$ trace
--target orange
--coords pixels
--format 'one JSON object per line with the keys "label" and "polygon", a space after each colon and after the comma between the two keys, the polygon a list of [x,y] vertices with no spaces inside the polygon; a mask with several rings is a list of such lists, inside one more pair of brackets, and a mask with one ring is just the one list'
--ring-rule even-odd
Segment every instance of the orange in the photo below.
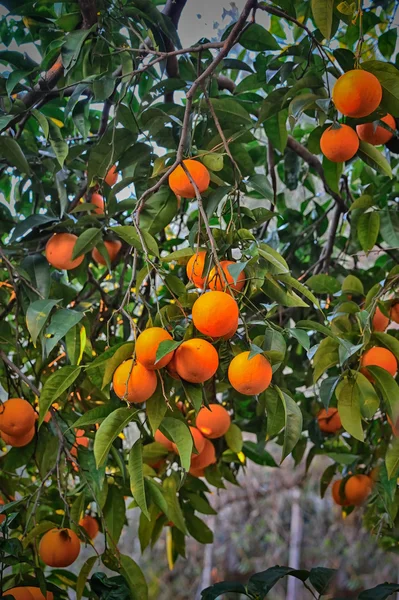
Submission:
{"label": "orange", "polygon": [[188,279],[198,288],[203,289],[205,282],[206,278],[203,273],[206,259],[206,251],[201,251],[191,256],[186,266],[186,271]]}
{"label": "orange", "polygon": [[42,593],[38,587],[29,587],[26,589],[28,589],[32,596],[34,600],[54,600],[54,594],[51,592],[47,592],[45,597]]}
{"label": "orange", "polygon": [[395,323],[399,323],[399,303],[397,303],[392,305],[390,314],[391,320],[395,322]]}
{"label": "orange", "polygon": [[219,365],[219,358],[217,352],[213,346],[205,340],[198,338],[193,338],[182,343],[177,349],[175,353],[175,365],[178,375],[183,379],[192,383],[202,383],[213,377],[217,370]]}
{"label": "orange", "polygon": [[341,498],[340,489],[342,480],[338,480],[333,483],[332,488],[332,495],[334,502],[340,506],[347,506],[348,504],[347,499],[346,501],[345,493],[344,495],[343,493]]}
{"label": "orange", "polygon": [[364,503],[366,499],[371,492],[372,491],[373,483],[372,479],[366,475],[360,474],[351,476],[347,481],[345,485],[345,496],[349,505],[359,506]]}
{"label": "orange", "polygon": [[154,437],[155,441],[161,444],[169,451],[173,451],[174,449],[174,445],[172,441],[170,441],[159,429],[155,431]]}
{"label": "orange", "polygon": [[165,355],[161,360],[156,363],[156,353],[161,342],[166,340],[173,341],[172,336],[165,330],[160,327],[151,327],[145,330],[137,337],[135,348],[137,361],[150,370],[154,370],[159,369],[165,366],[172,360],[175,351],[172,351]]}
{"label": "orange", "polygon": [[[193,451],[192,456],[192,457],[197,456],[204,450],[205,444],[205,439],[200,431],[195,427],[190,426],[190,430],[193,440],[193,450],[195,450],[196,449],[198,453],[197,455],[194,451]],[[177,444],[173,444],[173,448],[176,453],[178,453],[178,449],[176,445]]]}
{"label": "orange", "polygon": [[75,431],[76,439],[75,443],[82,446],[87,448],[89,445],[89,438],[85,436],[85,431],[82,429],[76,429]]}
{"label": "orange", "polygon": [[320,430],[324,433],[336,433],[342,426],[340,417],[337,408],[331,407],[327,409],[329,410],[323,409],[318,413],[317,418]]}
{"label": "orange", "polygon": [[[175,194],[185,198],[191,199],[196,197],[195,190],[186,173],[181,165],[178,165],[169,176],[169,185],[171,189]],[[198,189],[201,194],[208,189],[210,182],[210,174],[206,167],[200,162],[196,160],[188,159],[183,161]]]}
{"label": "orange", "polygon": [[99,525],[97,519],[96,519],[90,515],[85,515],[84,517],[79,520],[79,524],[86,532],[88,536],[91,540],[95,539],[99,532]]}
{"label": "orange", "polygon": [[359,146],[359,140],[355,131],[347,125],[342,124],[338,127],[329,126],[323,133],[320,140],[320,147],[322,152],[326,158],[333,162],[344,162],[352,158],[358,150]]}
{"label": "orange", "polygon": [[380,82],[373,74],[363,70],[350,70],[342,75],[336,82],[332,91],[332,98],[336,107],[343,115],[358,118],[367,116],[377,109],[382,99],[382,88]]}
{"label": "orange", "polygon": [[118,173],[115,165],[111,167],[106,175],[105,180],[105,181],[111,188],[117,181],[118,177]]}
{"label": "orange", "polygon": [[[366,124],[356,125],[356,131],[359,138],[363,141],[375,146],[385,144],[393,137],[394,134],[380,126],[375,127],[374,123],[364,123]],[[380,120],[386,124],[392,129],[396,130],[396,124],[395,120],[393,116],[388,114]]]}
{"label": "orange", "polygon": [[[123,244],[118,240],[105,240],[104,243],[110,258],[110,262],[113,263],[121,248]],[[97,263],[105,266],[106,264],[105,258],[102,256],[97,248],[94,248],[92,252],[92,257]]]}
{"label": "orange", "polygon": [[372,330],[378,332],[384,332],[388,326],[390,321],[389,317],[385,316],[378,306],[377,305],[372,321]]}
{"label": "orange", "polygon": [[11,596],[16,600],[34,600],[34,597],[30,591],[31,590],[27,587],[17,587],[13,588],[3,592],[3,595],[7,595]]}
{"label": "orange", "polygon": [[34,428],[36,418],[36,414],[31,404],[22,398],[12,398],[0,405],[0,430],[8,435],[16,437],[25,435]]}
{"label": "orange", "polygon": [[71,530],[66,528],[62,529],[54,528],[44,534],[40,542],[39,549],[39,555],[41,559],[47,566],[56,567],[66,567],[72,564],[77,558],[80,552],[80,541],[76,534]]}
{"label": "orange", "polygon": [[244,395],[257,395],[263,392],[269,387],[272,377],[272,369],[270,363],[263,355],[259,354],[248,360],[250,352],[246,351],[241,353],[234,357],[229,366],[228,371],[228,377],[231,384],[235,390]]}
{"label": "orange", "polygon": [[155,373],[145,368],[140,362],[135,363],[130,359],[119,365],[113,376],[113,386],[115,394],[120,398],[126,400],[131,403],[140,403],[149,399],[155,392],[157,385],[157,377]]}
{"label": "orange", "polygon": [[195,302],[192,308],[192,315],[194,326],[203,334],[213,338],[218,338],[230,333],[234,327],[238,322],[239,311],[237,303],[231,295],[218,291],[210,291],[199,297]]}
{"label": "orange", "polygon": [[228,430],[231,423],[231,419],[229,414],[225,408],[222,405],[214,403],[209,405],[209,407],[202,407],[199,412],[196,419],[196,425],[203,435],[211,439],[222,437]]}
{"label": "orange", "polygon": [[190,474],[193,468],[193,470],[203,469],[207,467],[212,464],[216,463],[216,454],[214,445],[207,439],[205,439],[205,443],[202,451],[197,455],[193,455],[191,459]]}
{"label": "orange", "polygon": [[209,280],[209,287],[211,290],[231,292],[229,291],[231,290],[238,292],[242,290],[245,284],[245,274],[243,270],[238,276],[236,284],[234,280],[229,271],[228,267],[235,264],[235,261],[222,260],[224,261],[220,261],[221,270],[223,271],[224,276],[221,276],[219,268],[215,267],[210,271]]}
{"label": "orange", "polygon": [[225,334],[221,339],[222,339],[225,341],[226,341],[232,338],[235,334],[238,328],[238,319],[237,321],[230,331]]}
{"label": "orange", "polygon": [[1,431],[1,437],[5,443],[13,447],[23,447],[27,445],[31,442],[34,437],[35,433],[35,429],[34,427],[25,434],[18,436],[10,436]]}
{"label": "orange", "polygon": [[366,367],[371,366],[377,366],[382,368],[389,372],[394,377],[397,371],[397,361],[393,353],[389,350],[385,348],[376,346],[370,349],[363,354],[360,361],[361,367],[361,371],[368,379],[372,380],[372,378]]}
{"label": "orange", "polygon": [[166,369],[168,373],[172,378],[176,380],[180,380],[180,377],[178,373],[177,374],[175,359],[175,353],[173,353],[173,356],[169,363],[166,365]]}
{"label": "orange", "polygon": [[205,469],[203,468],[196,468],[191,466],[189,472],[191,475],[198,478],[206,476],[205,475]]}
{"label": "orange", "polygon": [[104,201],[103,197],[99,194],[97,193],[93,193],[90,200],[91,204],[92,204],[97,207],[93,211],[97,214],[103,215],[104,213]]}
{"label": "orange", "polygon": [[76,235],[68,233],[55,233],[48,241],[46,245],[45,252],[46,258],[49,263],[56,268],[62,270],[70,270],[79,266],[84,261],[84,255],[78,257],[72,260],[73,251],[75,244],[78,239]]}

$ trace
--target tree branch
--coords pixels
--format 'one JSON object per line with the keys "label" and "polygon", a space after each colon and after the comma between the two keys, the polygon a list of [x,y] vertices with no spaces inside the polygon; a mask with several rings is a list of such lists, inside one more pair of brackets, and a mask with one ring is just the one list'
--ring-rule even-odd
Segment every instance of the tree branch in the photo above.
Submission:
{"label": "tree branch", "polygon": [[91,28],[97,21],[97,11],[96,0],[78,0],[80,9],[83,19],[82,28],[87,30]]}
{"label": "tree branch", "polygon": [[40,393],[38,389],[29,379],[7,356],[4,351],[0,349],[0,357],[3,361],[20,379],[26,383],[26,384],[32,391],[36,396],[40,396]]}

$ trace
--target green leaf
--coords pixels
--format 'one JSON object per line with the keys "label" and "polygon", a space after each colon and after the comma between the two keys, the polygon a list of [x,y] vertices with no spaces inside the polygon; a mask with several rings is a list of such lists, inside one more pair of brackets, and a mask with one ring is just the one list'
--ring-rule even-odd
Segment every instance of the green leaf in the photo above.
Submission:
{"label": "green leaf", "polygon": [[301,410],[295,401],[287,394],[275,385],[275,388],[281,400],[284,410],[285,419],[284,430],[284,439],[281,462],[290,454],[300,438],[302,431],[303,420]]}
{"label": "green leaf", "polygon": [[306,285],[310,287],[313,291],[319,294],[334,294],[340,290],[340,285],[338,281],[334,277],[327,275],[322,274],[318,274],[311,277],[306,281]]}
{"label": "green leaf", "polygon": [[397,213],[394,211],[390,211],[387,207],[380,212],[380,232],[383,239],[385,243],[389,246],[393,248],[399,247],[399,221]]}
{"label": "green leaf", "polygon": [[370,251],[374,246],[377,240],[379,232],[380,224],[380,220],[379,213],[375,211],[363,213],[359,218],[357,224],[357,233],[358,239],[361,245],[363,250],[366,252]]}
{"label": "green leaf", "polygon": [[32,339],[33,344],[36,348],[37,339],[49,316],[54,306],[60,301],[48,299],[49,300],[39,300],[32,303],[29,306],[26,313],[26,319],[27,327]]}
{"label": "green leaf", "polygon": [[390,334],[377,332],[373,332],[373,336],[394,354],[397,360],[399,361],[399,340]]}
{"label": "green leaf", "polygon": [[314,367],[313,380],[315,384],[321,376],[323,374],[330,368],[338,364],[339,362],[339,344],[337,340],[328,337],[322,340],[314,356]]}
{"label": "green leaf", "polygon": [[49,132],[49,138],[52,148],[57,159],[61,169],[63,168],[65,160],[68,155],[69,149],[68,145],[63,138],[60,128],[48,118]]}
{"label": "green leaf", "polygon": [[45,334],[46,340],[46,344],[45,344],[48,355],[52,350],[70,329],[76,325],[84,317],[84,313],[68,309],[59,309],[52,317],[50,323],[46,329]]}
{"label": "green leaf", "polygon": [[105,364],[105,368],[103,377],[102,382],[102,390],[112,381],[113,375],[117,367],[121,364],[127,359],[132,358],[134,352],[135,344],[134,342],[127,342],[118,347],[115,352],[111,357],[107,357]]}
{"label": "green leaf", "polygon": [[291,336],[294,337],[305,350],[309,350],[310,346],[310,341],[308,336],[303,330],[294,328],[293,328],[288,329],[288,331]]}
{"label": "green leaf", "polygon": [[399,439],[394,438],[386,453],[385,458],[385,464],[387,469],[388,479],[397,478],[398,473],[399,469]]}
{"label": "green leaf", "polygon": [[115,410],[115,406],[111,404],[107,404],[102,406],[98,406],[88,411],[76,420],[73,424],[74,428],[82,428],[87,426],[101,423],[109,415]]}
{"label": "green leaf", "polygon": [[232,98],[224,97],[223,99],[219,98],[209,98],[212,104],[217,116],[231,124],[232,123],[242,124],[245,125],[252,124],[252,119],[244,107],[238,102]]}
{"label": "green leaf", "polygon": [[264,340],[262,346],[267,356],[272,362],[272,363],[281,362],[284,360],[286,352],[286,343],[283,335],[279,332],[273,329],[268,329],[265,331]]}
{"label": "green leaf", "polygon": [[249,187],[253,189],[261,195],[261,197],[269,200],[273,200],[274,196],[273,195],[273,190],[270,182],[267,176],[259,174],[257,174],[250,177],[246,182]]}
{"label": "green leaf", "polygon": [[[287,144],[288,136],[287,120],[288,116],[288,109],[283,109],[265,121],[263,125],[267,136],[274,148],[283,153]],[[255,175],[254,177],[259,177],[259,175]]]}
{"label": "green leaf", "polygon": [[375,60],[369,60],[371,61],[362,62],[361,68],[374,74],[379,80],[383,89],[383,96],[381,104],[382,109],[392,114],[397,115],[397,108],[399,100],[399,70],[394,65],[387,62]]}
{"label": "green leaf", "polygon": [[222,170],[224,165],[224,159],[222,154],[214,152],[216,153],[208,153],[201,156],[201,159],[203,163],[208,169],[212,171],[217,172]]}
{"label": "green leaf", "polygon": [[332,331],[327,327],[317,322],[309,320],[301,320],[296,323],[296,327],[299,328],[309,330],[314,330],[334,339],[336,338],[336,337]]}
{"label": "green leaf", "polygon": [[331,37],[333,18],[334,0],[312,0],[311,4],[314,20],[318,28],[323,36],[324,36],[328,41]]}
{"label": "green leaf", "polygon": [[135,418],[137,411],[127,407],[128,408],[120,408],[112,412],[102,423],[96,434],[94,442],[94,454],[97,466],[98,467],[102,466],[106,461],[111,445],[116,438],[131,421]]}
{"label": "green leaf", "polygon": [[168,506],[163,494],[163,488],[149,477],[145,479],[146,492],[149,496],[155,505],[165,514],[166,514],[168,510]]}
{"label": "green leaf", "polygon": [[285,425],[285,410],[280,396],[274,388],[268,388],[260,397],[260,399],[265,406],[267,418],[267,437],[273,437],[278,434]]}
{"label": "green leaf", "polygon": [[203,402],[203,396],[202,389],[201,385],[197,385],[189,383],[190,382],[181,381],[181,384],[184,390],[187,399],[193,407],[196,414],[197,414],[202,406]]}
{"label": "green leaf", "polygon": [[273,300],[278,303],[288,307],[308,307],[308,305],[295,293],[289,290],[285,290],[271,275],[267,273],[262,287],[264,292],[268,296]]}
{"label": "green leaf", "polygon": [[47,298],[50,290],[50,270],[48,262],[42,254],[34,254],[25,257],[21,263],[21,266],[27,274],[32,286],[40,293],[43,298]]}
{"label": "green leaf", "polygon": [[392,375],[382,368],[377,366],[368,366],[367,369],[371,374],[375,380],[375,384],[382,395],[389,415],[393,423],[396,423],[396,421],[399,416],[399,387]]}
{"label": "green leaf", "polygon": [[130,487],[134,500],[147,518],[147,519],[151,519],[148,510],[144,484],[143,469],[142,443],[139,438],[135,443],[130,450],[128,464],[128,470],[130,478]]}
{"label": "green leaf", "polygon": [[382,174],[387,176],[392,179],[393,176],[391,168],[387,160],[383,155],[376,147],[361,140],[360,141],[359,149],[356,155],[363,161],[374,169]]}
{"label": "green leaf", "polygon": [[190,469],[191,455],[193,451],[193,440],[189,429],[186,423],[177,419],[171,417],[163,418],[160,428],[161,432],[168,435],[173,440],[177,447],[182,467],[187,471]]}
{"label": "green leaf", "polygon": [[98,559],[97,556],[90,556],[85,562],[82,566],[77,579],[76,584],[76,600],[81,600],[83,596],[85,589],[86,583],[89,575],[95,563]]}
{"label": "green leaf", "polygon": [[148,587],[143,573],[138,565],[130,556],[124,555],[119,555],[120,569],[120,573],[125,579],[129,587],[131,594],[131,600],[148,600]]}
{"label": "green leaf", "polygon": [[344,164],[340,163],[329,161],[324,155],[322,164],[325,176],[326,181],[329,186],[334,192],[339,193],[339,184],[340,180],[343,170]]}
{"label": "green leaf", "polygon": [[385,583],[377,586],[371,589],[361,592],[358,597],[358,600],[386,600],[390,596],[399,591],[399,584],[393,584]]}
{"label": "green leaf", "polygon": [[156,364],[169,353],[174,351],[180,346],[182,342],[181,341],[167,340],[163,340],[159,345],[156,352],[156,360],[154,364]]}
{"label": "green leaf", "polygon": [[211,544],[213,541],[213,533],[205,523],[200,519],[193,514],[187,512],[186,517],[186,523],[189,534],[196,540],[202,544]]}
{"label": "green leaf", "polygon": [[359,390],[354,381],[347,378],[344,378],[338,385],[336,389],[336,395],[338,399],[338,410],[342,425],[347,432],[355,438],[363,442],[364,440],[364,434],[361,422],[360,400],[359,395]]}
{"label": "green leaf", "polygon": [[73,249],[72,260],[76,259],[78,257],[92,250],[96,245],[102,241],[102,234],[101,229],[97,228],[89,228],[84,231],[78,238]]}
{"label": "green leaf", "polygon": [[367,378],[361,373],[352,371],[352,375],[357,379],[355,379],[360,405],[361,414],[365,418],[372,418],[378,409],[380,403],[379,398],[373,386]]}
{"label": "green leaf", "polygon": [[0,136],[0,156],[6,160],[9,164],[15,167],[22,173],[30,174],[30,168],[28,163],[19,145],[18,141],[8,136]]}
{"label": "green leaf", "polygon": [[261,243],[258,250],[260,255],[261,256],[276,268],[275,274],[283,273],[289,273],[289,268],[285,260],[281,255],[281,254],[265,243]]}
{"label": "green leaf", "polygon": [[[138,250],[142,252],[143,248],[141,241],[134,226],[116,226],[109,228],[113,231],[122,239],[132,246]],[[159,252],[158,245],[155,239],[146,231],[141,231],[142,237],[147,248],[150,253],[159,258]]]}
{"label": "green leaf", "polygon": [[225,439],[228,446],[231,450],[237,454],[242,451],[243,443],[242,431],[235,423],[231,423],[229,428],[225,435]]}
{"label": "green leaf", "polygon": [[349,211],[351,211],[357,209],[367,209],[374,205],[374,199],[369,195],[362,195],[354,200],[349,209]]}
{"label": "green leaf", "polygon": [[54,522],[43,520],[30,530],[28,534],[24,536],[23,540],[23,544],[24,548],[27,548],[31,542],[56,526]]}
{"label": "green leaf", "polygon": [[364,295],[364,288],[362,282],[356,277],[352,275],[348,275],[344,280],[342,284],[342,291],[347,294]]}
{"label": "green leaf", "polygon": [[295,279],[295,278],[288,274],[280,274],[277,279],[282,282],[288,286],[292,287],[298,291],[309,300],[321,311],[321,308],[318,300],[312,292],[306,286]]}
{"label": "green leaf", "polygon": [[126,508],[122,489],[119,488],[115,485],[109,485],[107,497],[103,510],[104,517],[106,525],[106,534],[108,543],[112,542],[112,546],[116,548],[125,522],[126,514]]}
{"label": "green leaf", "polygon": [[309,580],[312,585],[320,595],[325,595],[329,590],[332,581],[337,574],[337,570],[323,567],[317,567],[310,570]]}
{"label": "green leaf", "polygon": [[167,510],[166,514],[169,520],[173,522],[176,527],[183,533],[186,534],[187,530],[185,523],[184,518],[178,499],[175,480],[169,477],[163,481],[163,491],[167,504]]}
{"label": "green leaf", "polygon": [[81,367],[77,366],[65,366],[60,368],[52,374],[50,376],[46,381],[42,389],[39,401],[39,417],[38,426],[40,427],[50,407],[75,381],[81,372]]}
{"label": "green leaf", "polygon": [[88,36],[97,29],[97,23],[89,29],[82,29],[70,32],[65,38],[65,41],[61,50],[61,56],[63,65],[66,70],[67,71],[73,68],[77,62],[83,45]]}
{"label": "green leaf", "polygon": [[165,262],[179,261],[183,258],[187,258],[191,257],[194,253],[193,249],[191,247],[187,247],[173,252],[164,257],[162,257],[162,261]]}
{"label": "green leaf", "polygon": [[280,47],[272,34],[259,24],[253,23],[246,27],[246,28],[239,38],[239,42],[245,49],[260,52],[266,50],[280,50]]}
{"label": "green leaf", "polygon": [[139,225],[142,232],[149,234],[154,235],[160,232],[170,223],[177,213],[177,199],[174,193],[167,187],[163,187],[158,191],[147,199],[140,214]]}

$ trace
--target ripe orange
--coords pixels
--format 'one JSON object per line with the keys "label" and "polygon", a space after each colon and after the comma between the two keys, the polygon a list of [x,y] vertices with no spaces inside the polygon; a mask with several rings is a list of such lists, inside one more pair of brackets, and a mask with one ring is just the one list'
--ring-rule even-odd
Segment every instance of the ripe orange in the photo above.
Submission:
{"label": "ripe orange", "polygon": [[[110,258],[110,262],[113,263],[121,248],[123,244],[118,240],[105,240],[104,243]],[[106,264],[105,258],[102,256],[97,248],[92,249],[92,257],[97,263],[105,266]]]}
{"label": "ripe orange", "polygon": [[345,485],[345,496],[349,505],[359,506],[364,503],[366,499],[371,492],[372,491],[373,483],[372,479],[366,475],[360,474],[351,476],[347,481]]}
{"label": "ripe orange", "polygon": [[362,355],[360,363],[362,368],[361,371],[368,379],[372,381],[372,377],[367,368],[369,366],[377,366],[382,368],[389,372],[394,377],[397,371],[397,361],[393,353],[389,350],[385,348],[376,346],[371,348]]}
{"label": "ripe orange", "polygon": [[115,165],[109,169],[109,170],[105,178],[105,182],[111,187],[117,182],[118,177],[118,173]]}
{"label": "ripe orange", "polygon": [[84,259],[84,255],[80,256],[73,260],[72,259],[73,249],[78,238],[76,235],[68,233],[55,233],[48,241],[46,245],[45,252],[46,258],[49,263],[56,268],[62,270],[70,270],[79,266]]}
{"label": "ripe orange", "polygon": [[10,436],[16,437],[25,435],[34,428],[36,418],[36,414],[31,404],[22,398],[10,398],[0,406],[0,430]]}
{"label": "ripe orange", "polygon": [[205,476],[205,468],[197,468],[190,466],[190,468],[189,473],[193,476],[197,478],[200,478]]}
{"label": "ripe orange", "polygon": [[217,370],[219,365],[219,358],[217,352],[213,346],[205,340],[198,338],[193,338],[182,343],[177,349],[175,353],[175,365],[178,375],[183,379],[192,383],[202,383],[213,377]]}
{"label": "ripe orange", "polygon": [[378,332],[384,332],[388,326],[390,321],[389,317],[385,316],[378,306],[377,305],[372,321],[372,330]]}
{"label": "ripe orange", "polygon": [[225,335],[220,338],[224,340],[225,341],[226,341],[232,338],[235,334],[238,328],[238,319],[237,321],[230,331],[225,334]]}
{"label": "ripe orange", "polygon": [[1,432],[1,437],[5,443],[13,447],[23,447],[27,445],[31,442],[35,434],[35,430],[34,426],[31,430],[24,434],[19,436],[10,436],[3,432]]}
{"label": "ripe orange", "polygon": [[90,515],[85,515],[84,517],[79,520],[79,524],[86,532],[88,536],[91,540],[95,539],[99,532],[99,525],[97,519],[96,519]]}
{"label": "ripe orange", "polygon": [[392,305],[390,313],[391,320],[395,322],[395,323],[399,323],[399,303],[397,303]]}
{"label": "ripe orange", "polygon": [[[190,426],[190,430],[193,440],[193,450],[195,450],[196,449],[198,453],[197,455],[194,451],[193,451],[192,456],[192,457],[197,456],[204,450],[205,444],[205,439],[200,431],[195,427]],[[178,447],[173,442],[173,449],[177,454],[178,452]]]}
{"label": "ripe orange", "polygon": [[[380,126],[375,127],[373,123],[364,123],[366,124],[356,125],[356,131],[359,138],[363,141],[375,146],[385,144],[393,137],[394,134]],[[380,120],[388,125],[392,129],[396,130],[396,124],[395,120],[393,116],[388,114]]]}
{"label": "ripe orange", "polygon": [[206,278],[203,273],[206,259],[206,251],[201,251],[191,256],[186,266],[186,271],[188,279],[198,288],[203,289],[205,282]]}
{"label": "ripe orange", "polygon": [[167,340],[172,342],[173,338],[167,331],[160,327],[151,327],[145,330],[137,337],[135,348],[137,361],[150,370],[154,370],[159,369],[165,366],[172,360],[175,351],[172,351],[167,354],[159,361],[155,364],[157,351],[161,342]]}
{"label": "ripe orange", "polygon": [[94,209],[94,213],[102,215],[104,214],[104,201],[103,197],[99,194],[97,193],[93,193],[90,201],[90,203],[97,207]]}
{"label": "ripe orange", "polygon": [[169,451],[173,451],[174,449],[174,445],[172,441],[170,441],[159,429],[155,431],[154,437],[155,441],[161,444]]}
{"label": "ripe orange", "polygon": [[54,528],[44,534],[40,542],[39,549],[39,555],[42,561],[48,566],[62,568],[70,565],[78,558],[80,551],[80,541],[76,534],[71,530],[66,528],[62,529]]}
{"label": "ripe orange", "polygon": [[115,394],[120,398],[126,400],[131,403],[140,403],[149,399],[155,392],[157,385],[157,377],[154,372],[147,369],[138,362],[134,364],[131,358],[120,365],[116,370],[113,377],[113,386]]}
{"label": "ripe orange", "polygon": [[190,473],[192,473],[192,470],[204,469],[210,465],[216,463],[216,454],[214,445],[206,438],[203,450],[197,455],[193,455],[191,459],[190,469]]}
{"label": "ripe orange", "polygon": [[322,152],[326,158],[333,162],[344,162],[352,158],[358,150],[359,146],[359,140],[355,131],[347,125],[341,124],[338,129],[331,126],[324,131],[320,140],[320,147]]}
{"label": "ripe orange", "polygon": [[[333,483],[332,488],[332,495],[334,502],[340,506],[348,506],[348,503],[346,499],[345,494],[342,494],[343,497],[341,497],[340,490],[340,488],[342,480],[338,480]],[[345,487],[344,490],[345,492]]]}
{"label": "ripe orange", "polygon": [[259,354],[248,360],[250,352],[246,351],[239,354],[234,357],[231,362],[228,369],[228,377],[231,384],[235,390],[244,395],[256,395],[261,393],[269,387],[272,377],[272,369],[270,363],[263,355]]}
{"label": "ripe orange", "polygon": [[336,82],[332,91],[332,98],[336,107],[343,115],[358,118],[367,116],[377,109],[382,99],[382,88],[380,82],[373,74],[363,70],[358,69],[349,71],[342,75]]}
{"label": "ripe orange", "polygon": [[196,419],[196,425],[203,435],[211,439],[222,437],[229,429],[231,422],[230,416],[226,409],[220,404],[209,404],[209,407],[202,407],[199,412]]}
{"label": "ripe orange", "polygon": [[32,596],[34,600],[53,600],[55,595],[51,592],[47,592],[45,597],[40,590],[40,588],[34,587],[30,587],[30,586],[26,589],[28,589]]}
{"label": "ripe orange", "polygon": [[245,284],[245,274],[243,270],[239,275],[236,284],[227,267],[235,264],[235,261],[222,260],[224,261],[220,261],[221,270],[223,271],[224,276],[221,276],[219,268],[215,267],[210,271],[209,280],[209,288],[212,290],[230,292],[231,290],[238,292],[242,290]]}
{"label": "ripe orange", "polygon": [[210,291],[199,297],[195,302],[192,308],[192,315],[194,326],[202,333],[213,338],[218,338],[230,333],[234,327],[238,322],[239,311],[237,303],[231,295],[218,291]]}
{"label": "ripe orange", "polygon": [[31,590],[27,587],[17,587],[13,588],[3,592],[4,595],[11,596],[16,600],[34,600],[34,597],[30,591]]}
{"label": "ripe orange", "polygon": [[337,408],[330,407],[327,411],[324,407],[318,414],[317,418],[320,430],[324,433],[336,433],[342,426],[340,417]]}
{"label": "ripe orange", "polygon": [[[178,165],[175,169],[169,176],[169,185],[171,189],[175,194],[185,198],[191,199],[196,197],[195,190],[182,166]],[[200,162],[196,160],[188,159],[183,161],[183,162],[199,190],[201,194],[208,189],[210,182],[210,174],[206,167]]]}

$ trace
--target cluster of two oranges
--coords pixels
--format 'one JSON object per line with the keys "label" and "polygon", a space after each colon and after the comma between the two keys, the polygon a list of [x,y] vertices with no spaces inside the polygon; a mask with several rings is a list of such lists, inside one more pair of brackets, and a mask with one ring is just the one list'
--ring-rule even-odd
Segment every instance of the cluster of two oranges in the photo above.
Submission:
{"label": "cluster of two oranges", "polygon": [[373,316],[372,323],[372,330],[378,332],[384,332],[392,321],[399,324],[399,303],[394,303],[390,308],[389,312],[389,316],[383,313],[381,309],[377,306]]}
{"label": "cluster of two oranges", "polygon": [[[356,118],[362,118],[367,117],[379,107],[382,99],[382,87],[376,76],[366,70],[355,69],[347,72],[338,79],[333,88],[332,98],[336,108],[345,116]],[[323,133],[320,140],[321,151],[331,162],[344,162],[353,158],[359,148],[359,139],[373,145],[386,144],[393,136],[393,132],[381,126],[377,126],[373,123],[364,123],[356,126],[356,131],[346,124],[337,123],[327,128]],[[380,120],[393,130],[397,129],[393,115],[388,114]]]}

